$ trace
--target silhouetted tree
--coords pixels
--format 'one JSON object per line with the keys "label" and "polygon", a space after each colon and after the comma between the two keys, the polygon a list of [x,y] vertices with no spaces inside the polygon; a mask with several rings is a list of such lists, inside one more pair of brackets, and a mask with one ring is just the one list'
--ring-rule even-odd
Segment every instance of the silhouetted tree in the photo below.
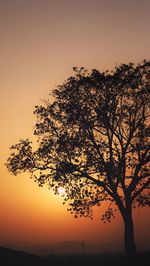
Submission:
{"label": "silhouetted tree", "polygon": [[105,201],[110,202],[109,206],[102,218],[103,221],[110,221],[114,215],[115,205],[120,212],[124,222],[125,228],[125,250],[126,254],[131,256],[136,254],[136,247],[134,237],[134,230],[132,212],[132,207],[150,205],[150,173],[149,169],[150,155],[150,144],[148,143],[150,132],[149,120],[150,100],[149,96],[150,80],[150,62],[146,60],[140,64],[136,65],[130,63],[127,65],[123,64],[117,67],[111,72],[107,71],[102,73],[96,70],[89,73],[83,68],[74,68],[75,75],[71,77],[55,90],[53,92],[54,99],[52,103],[46,102],[41,106],[35,106],[35,113],[37,117],[34,134],[38,139],[37,143],[38,147],[36,150],[32,149],[32,143],[28,140],[22,140],[17,144],[11,147],[14,151],[8,160],[7,165],[9,171],[16,175],[22,172],[27,171],[31,173],[31,177],[42,187],[45,183],[54,190],[57,195],[59,192],[58,187],[65,187],[64,202],[69,201],[69,210],[75,214],[75,217],[81,216],[92,217],[92,207],[96,205],[99,206]]}

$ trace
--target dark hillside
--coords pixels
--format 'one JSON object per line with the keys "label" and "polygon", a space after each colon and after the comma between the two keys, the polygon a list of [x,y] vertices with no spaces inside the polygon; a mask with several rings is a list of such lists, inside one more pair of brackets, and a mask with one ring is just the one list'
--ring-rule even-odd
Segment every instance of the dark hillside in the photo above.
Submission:
{"label": "dark hillside", "polygon": [[0,250],[0,265],[3,266],[134,266],[148,266],[150,261],[150,252],[145,253],[141,254],[136,258],[138,259],[129,260],[122,255],[116,254],[93,255],[88,255],[84,256],[78,255],[66,255],[62,256],[56,255],[50,255],[44,258],[40,257],[21,251],[16,251],[6,248],[1,247]]}
{"label": "dark hillside", "polygon": [[31,254],[21,251],[15,251],[7,248],[1,247],[0,250],[0,265],[3,266],[7,265],[9,266],[13,265],[13,266],[17,265],[16,266],[22,265],[23,266],[32,266],[41,265],[41,258]]}

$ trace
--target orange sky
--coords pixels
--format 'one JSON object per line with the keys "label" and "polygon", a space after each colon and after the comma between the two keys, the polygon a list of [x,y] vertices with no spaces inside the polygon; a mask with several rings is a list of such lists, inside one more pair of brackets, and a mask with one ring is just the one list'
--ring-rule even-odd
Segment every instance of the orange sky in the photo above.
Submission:
{"label": "orange sky", "polygon": [[[69,240],[84,240],[88,242],[98,242],[102,244],[109,242],[122,244],[123,238],[122,223],[119,216],[110,225],[105,225],[99,220],[100,214],[97,210],[93,221],[86,219],[74,219],[72,215],[66,211],[67,207],[62,205],[61,198],[55,196],[45,188],[40,188],[25,174],[15,177],[9,174],[4,164],[9,154],[9,146],[16,143],[21,138],[32,137],[35,120],[33,114],[34,106],[41,103],[41,99],[48,98],[50,92],[57,84],[61,83],[72,73],[72,66],[84,66],[89,69],[96,68],[100,70],[111,69],[118,63],[139,62],[145,58],[149,59],[150,36],[149,32],[150,18],[149,12],[150,8],[150,0],[42,0],[0,0],[0,73],[0,109],[1,119],[0,142],[1,151],[0,156],[0,245],[10,244],[15,245],[32,245]],[[150,233],[149,229],[150,217],[149,209],[135,212],[137,246],[147,248],[150,244]]]}

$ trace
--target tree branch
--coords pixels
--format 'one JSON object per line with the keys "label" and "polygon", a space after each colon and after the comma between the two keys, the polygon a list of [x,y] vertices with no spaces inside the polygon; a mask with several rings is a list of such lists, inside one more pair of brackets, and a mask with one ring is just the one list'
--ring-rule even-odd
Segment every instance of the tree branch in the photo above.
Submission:
{"label": "tree branch", "polygon": [[131,198],[132,203],[133,201],[143,190],[147,188],[150,183],[150,177],[147,182],[145,182],[139,190],[135,192]]}

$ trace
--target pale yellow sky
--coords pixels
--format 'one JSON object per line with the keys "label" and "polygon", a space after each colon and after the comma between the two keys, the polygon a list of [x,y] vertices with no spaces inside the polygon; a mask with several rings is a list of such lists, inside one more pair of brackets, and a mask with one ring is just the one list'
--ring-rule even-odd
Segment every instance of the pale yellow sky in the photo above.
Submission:
{"label": "pale yellow sky", "polygon": [[[9,174],[4,164],[9,154],[9,147],[21,138],[32,137],[35,120],[33,114],[34,106],[41,103],[41,99],[48,98],[51,90],[71,75],[73,66],[84,66],[89,69],[96,68],[100,70],[111,69],[118,63],[139,62],[145,58],[149,60],[150,34],[149,30],[150,22],[150,0],[40,0],[0,0],[0,94],[0,111],[1,119],[0,142],[1,151],[0,156],[0,213],[1,217],[0,232],[0,245],[20,243],[25,244],[56,241],[72,239],[101,242],[122,242],[122,228],[119,218],[110,225],[103,225],[99,218],[92,221],[83,219],[75,221],[72,215],[66,212],[66,207],[61,205],[61,200],[51,195],[47,189],[40,189],[26,174],[15,177]],[[149,211],[141,212],[146,214],[136,216],[137,232],[137,239],[141,239],[142,246],[150,239],[148,227],[150,220]],[[145,225],[140,228],[141,221]],[[101,214],[96,214],[97,218]]]}

